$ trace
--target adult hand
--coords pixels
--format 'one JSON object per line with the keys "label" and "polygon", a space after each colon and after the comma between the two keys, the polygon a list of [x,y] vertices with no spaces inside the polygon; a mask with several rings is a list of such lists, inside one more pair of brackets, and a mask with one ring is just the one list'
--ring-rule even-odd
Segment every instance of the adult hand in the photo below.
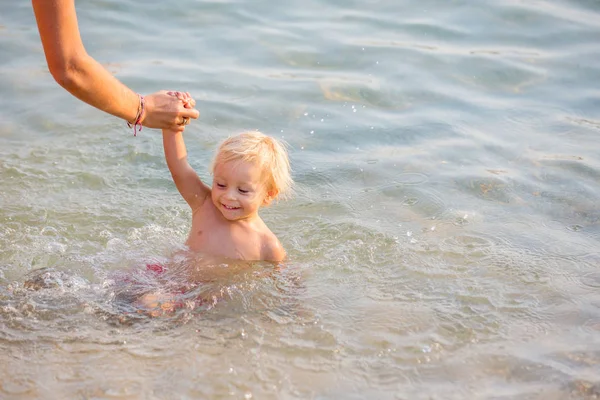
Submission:
{"label": "adult hand", "polygon": [[190,118],[197,119],[199,116],[199,111],[194,108],[195,102],[191,103],[192,100],[188,93],[187,95],[191,100],[186,101],[180,97],[172,94],[181,92],[174,92],[160,91],[155,93],[145,96],[145,111],[142,125],[149,128],[163,129],[180,132],[184,130]]}

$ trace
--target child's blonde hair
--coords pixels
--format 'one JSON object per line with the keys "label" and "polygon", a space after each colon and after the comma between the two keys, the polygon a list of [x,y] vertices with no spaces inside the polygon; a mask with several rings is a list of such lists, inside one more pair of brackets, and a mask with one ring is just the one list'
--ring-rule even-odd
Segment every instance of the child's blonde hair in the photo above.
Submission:
{"label": "child's blonde hair", "polygon": [[288,198],[291,192],[293,183],[291,176],[290,164],[285,143],[279,141],[258,131],[248,131],[229,138],[222,142],[219,147],[211,166],[211,173],[214,173],[215,166],[218,164],[236,160],[241,160],[254,163],[262,168],[266,183],[268,192],[275,191],[274,199],[279,198]]}

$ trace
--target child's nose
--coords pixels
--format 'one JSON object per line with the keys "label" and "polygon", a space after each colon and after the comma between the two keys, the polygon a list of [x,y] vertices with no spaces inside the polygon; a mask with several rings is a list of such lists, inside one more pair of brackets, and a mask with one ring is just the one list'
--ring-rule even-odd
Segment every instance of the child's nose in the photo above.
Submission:
{"label": "child's nose", "polygon": [[234,200],[236,199],[235,192],[234,190],[229,190],[225,193],[226,199],[230,200]]}

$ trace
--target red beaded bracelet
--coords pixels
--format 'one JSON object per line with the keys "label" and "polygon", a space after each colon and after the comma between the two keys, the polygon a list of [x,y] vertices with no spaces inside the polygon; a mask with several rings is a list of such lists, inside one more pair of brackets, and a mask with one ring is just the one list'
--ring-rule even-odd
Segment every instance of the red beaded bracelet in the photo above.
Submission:
{"label": "red beaded bracelet", "polygon": [[137,136],[138,128],[139,126],[139,130],[141,133],[142,128],[141,119],[142,121],[144,115],[145,109],[145,100],[143,96],[139,94],[138,95],[140,101],[137,114],[134,123],[127,122],[127,126],[130,128],[133,128],[134,136]]}

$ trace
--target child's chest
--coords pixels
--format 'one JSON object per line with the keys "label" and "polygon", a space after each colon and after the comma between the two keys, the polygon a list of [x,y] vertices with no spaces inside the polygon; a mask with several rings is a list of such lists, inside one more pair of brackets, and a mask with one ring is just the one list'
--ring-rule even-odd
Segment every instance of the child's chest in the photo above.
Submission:
{"label": "child's chest", "polygon": [[192,251],[221,256],[234,259],[251,260],[260,260],[262,244],[258,233],[242,225],[223,223],[214,218],[204,215],[199,215],[193,217],[192,226],[186,244]]}

